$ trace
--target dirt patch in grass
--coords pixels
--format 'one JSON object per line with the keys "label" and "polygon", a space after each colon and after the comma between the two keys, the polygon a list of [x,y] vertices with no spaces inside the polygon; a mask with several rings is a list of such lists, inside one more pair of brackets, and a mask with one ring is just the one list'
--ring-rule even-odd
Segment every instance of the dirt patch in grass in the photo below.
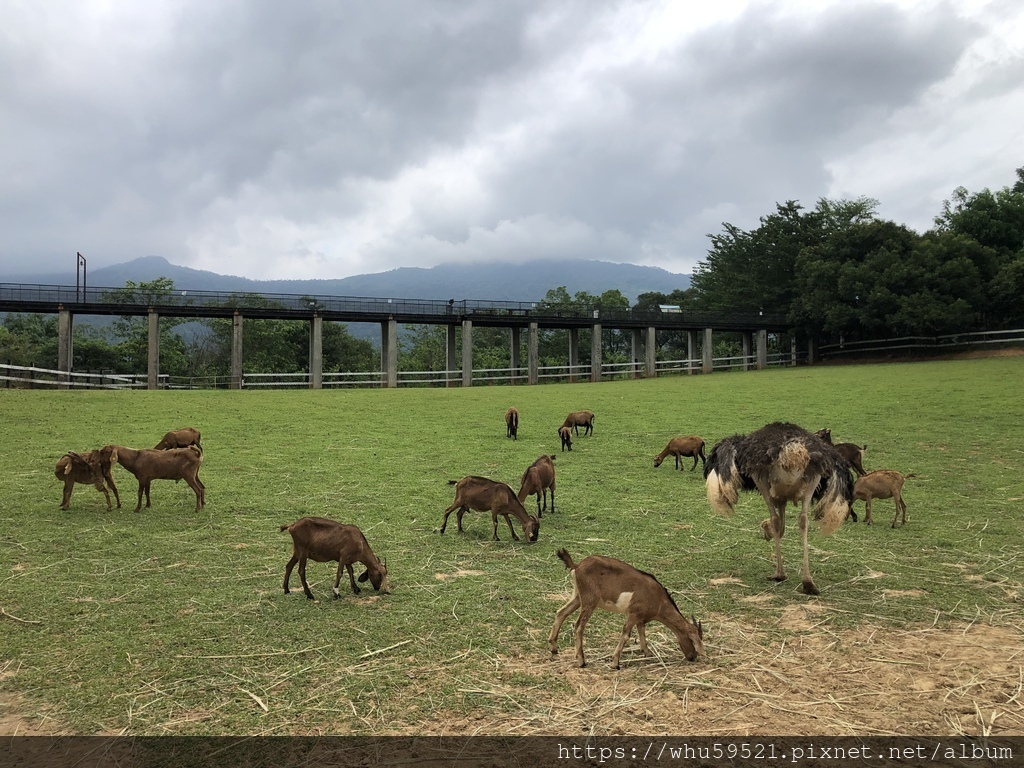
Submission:
{"label": "dirt patch in grass", "polygon": [[[545,652],[503,660],[508,681],[492,680],[487,686],[495,711],[482,708],[469,717],[439,718],[393,732],[402,734],[559,735],[776,735],[1024,735],[1024,628],[978,624],[902,629],[865,627],[839,630],[827,628],[827,609],[811,603],[785,609],[777,628],[758,628],[717,615],[706,620],[709,657],[696,663],[684,662],[671,634],[649,627],[648,638],[658,658],[644,659],[636,646],[623,656],[623,669],[614,672],[608,665],[617,635],[591,630],[587,636],[588,668],[576,668],[568,632],[563,632],[560,654],[552,660]],[[523,685],[523,676],[535,677],[539,685]]]}
{"label": "dirt patch in grass", "polygon": [[[852,629],[830,627],[829,606],[811,602],[785,608],[777,621],[759,627],[720,615],[705,618],[708,657],[692,664],[683,660],[673,637],[657,623],[649,626],[648,638],[656,657],[645,660],[636,644],[627,647],[619,672],[608,667],[618,634],[612,625],[591,623],[586,639],[589,667],[576,668],[568,623],[560,639],[561,653],[552,659],[546,651],[546,627],[529,630],[537,652],[499,659],[492,677],[479,680],[473,714],[453,716],[432,711],[415,723],[380,730],[383,735],[571,735],[575,734],[642,735],[702,734],[711,735],[1024,735],[1024,627],[1015,625],[965,624],[898,629],[862,626]],[[0,735],[62,735],[71,732],[52,717],[33,711],[16,690],[16,675],[0,676]]]}

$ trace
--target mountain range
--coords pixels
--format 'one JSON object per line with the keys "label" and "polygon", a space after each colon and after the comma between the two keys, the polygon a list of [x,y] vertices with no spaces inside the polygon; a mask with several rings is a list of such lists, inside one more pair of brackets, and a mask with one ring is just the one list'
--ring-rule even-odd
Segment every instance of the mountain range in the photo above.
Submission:
{"label": "mountain range", "polygon": [[[444,264],[429,268],[403,268],[336,279],[276,280],[256,280],[174,265],[159,256],[146,256],[123,263],[87,271],[87,284],[92,287],[123,287],[127,281],[148,282],[161,277],[171,278],[176,288],[191,290],[385,298],[458,299],[529,302],[543,299],[549,290],[564,287],[571,296],[582,291],[596,296],[616,288],[633,303],[642,292],[668,293],[690,287],[690,275],[670,272],[662,268],[591,260],[541,260],[516,264]],[[67,273],[0,275],[0,282],[32,283],[46,285],[75,285],[75,274],[69,269]]]}

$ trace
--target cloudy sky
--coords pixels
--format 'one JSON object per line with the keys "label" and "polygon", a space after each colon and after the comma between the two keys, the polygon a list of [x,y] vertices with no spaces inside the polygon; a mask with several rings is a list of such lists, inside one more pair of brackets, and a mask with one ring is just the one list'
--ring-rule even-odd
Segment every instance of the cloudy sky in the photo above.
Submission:
{"label": "cloudy sky", "polygon": [[924,232],[957,185],[974,191],[1011,185],[1024,161],[1024,4],[1017,0],[914,2],[883,0],[562,1],[328,0],[8,0],[0,36],[0,281],[25,271],[74,270],[78,250],[92,269],[152,254],[184,266],[256,278],[328,278],[449,262],[523,261],[540,257],[596,258],[690,272],[725,221],[747,229],[788,198],[812,207],[819,198],[876,198],[879,214]]}

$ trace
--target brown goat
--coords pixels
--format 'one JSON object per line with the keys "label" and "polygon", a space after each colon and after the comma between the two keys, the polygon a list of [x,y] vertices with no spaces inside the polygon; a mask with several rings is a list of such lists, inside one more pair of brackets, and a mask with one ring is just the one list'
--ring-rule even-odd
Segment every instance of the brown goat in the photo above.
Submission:
{"label": "brown goat", "polygon": [[[542,517],[542,512],[547,510],[547,491],[550,487],[551,499],[551,512],[555,512],[555,493],[556,485],[554,455],[542,455],[525,471],[521,479],[521,488],[517,496],[518,500],[523,504],[529,495],[536,494],[537,500],[538,518]],[[540,504],[543,497],[543,510]]]}
{"label": "brown goat", "polygon": [[517,436],[519,421],[519,414],[516,408],[512,407],[506,411],[505,418],[507,429],[507,437],[517,440]]}
{"label": "brown goat", "polygon": [[579,667],[586,665],[583,647],[583,632],[592,613],[598,607],[613,612],[627,614],[619,642],[612,659],[612,668],[619,669],[620,655],[635,625],[637,629],[641,649],[645,656],[651,656],[646,640],[645,626],[648,622],[656,620],[666,625],[675,635],[686,658],[692,661],[704,652],[702,624],[693,618],[689,620],[682,616],[668,591],[653,575],[636,569],[621,560],[599,555],[591,555],[575,564],[566,549],[559,549],[557,555],[572,573],[574,592],[572,598],[558,612],[548,639],[551,654],[558,654],[557,640],[561,627],[568,616],[580,608],[580,614],[575,623],[574,634],[576,657]]}
{"label": "brown goat", "polygon": [[490,511],[492,515],[493,529],[493,539],[497,540],[498,515],[504,515],[513,539],[519,540],[508,516],[513,515],[519,520],[528,541],[535,542],[539,534],[539,519],[528,514],[522,504],[508,485],[478,476],[467,476],[458,481],[450,480],[448,484],[456,486],[455,500],[445,511],[439,533],[444,534],[450,513],[457,509],[458,532],[463,533],[462,519],[465,512],[471,509],[479,511]]}
{"label": "brown goat", "polygon": [[[828,427],[817,431],[816,434],[834,447],[852,467],[859,477],[867,474],[863,466],[863,453],[867,449],[868,445],[860,446],[853,443],[832,443],[831,431]],[[856,515],[853,519],[856,521]]]}
{"label": "brown goat", "polygon": [[703,439],[697,436],[672,438],[664,450],[654,457],[654,467],[659,467],[665,458],[669,455],[675,456],[675,469],[682,470],[681,457],[692,457],[694,461],[690,471],[694,471],[699,457],[703,468],[706,464],[706,458],[704,452],[705,443]]}
{"label": "brown goat", "polygon": [[571,412],[566,418],[562,426],[574,429],[576,436],[579,437],[579,427],[584,426],[584,436],[592,433],[595,414],[589,411]]}
{"label": "brown goat", "polygon": [[870,525],[872,521],[871,509],[872,505],[872,499],[883,499],[894,498],[896,510],[891,527],[895,529],[897,520],[902,513],[901,525],[905,524],[907,508],[902,498],[902,487],[906,479],[916,477],[915,474],[902,475],[898,470],[882,469],[868,473],[857,479],[854,485],[854,500],[864,500],[866,504],[865,522]]}
{"label": "brown goat", "polygon": [[369,579],[374,589],[388,593],[385,583],[387,572],[386,562],[379,560],[372,551],[364,535],[357,526],[345,524],[319,517],[304,517],[289,525],[281,525],[280,530],[289,532],[293,541],[293,553],[287,564],[283,586],[285,595],[290,593],[289,582],[293,568],[298,563],[300,580],[307,599],[314,599],[306,578],[306,566],[308,558],[318,562],[338,561],[338,568],[333,587],[333,599],[340,599],[339,587],[342,571],[347,568],[353,593],[359,594],[360,590],[356,583],[352,566],[356,562],[362,563],[366,569],[357,581],[364,582]]}
{"label": "brown goat", "polygon": [[568,451],[572,451],[572,429],[563,425],[558,429],[558,433],[561,443],[561,448],[562,452]]}
{"label": "brown goat", "polygon": [[64,510],[69,509],[70,501],[75,483],[92,484],[96,489],[104,494],[108,512],[112,509],[108,488],[113,491],[119,509],[121,504],[117,487],[112,476],[112,452],[110,445],[98,450],[84,453],[69,452],[59,459],[55,467],[55,477],[65,483],[62,502],[60,508]]}
{"label": "brown goat", "polygon": [[191,427],[187,427],[167,432],[158,444],[153,448],[156,450],[165,450],[173,448],[185,448],[196,444],[201,450],[201,445],[200,440],[201,436],[199,431]]}
{"label": "brown goat", "polygon": [[143,493],[146,498],[146,507],[150,508],[150,485],[153,480],[161,479],[176,480],[184,479],[196,494],[196,513],[205,505],[205,486],[199,478],[198,473],[203,460],[202,450],[197,446],[164,450],[148,449],[137,450],[115,445],[106,447],[113,449],[112,460],[120,464],[137,478],[139,484],[137,505],[134,511],[139,512],[141,508]]}

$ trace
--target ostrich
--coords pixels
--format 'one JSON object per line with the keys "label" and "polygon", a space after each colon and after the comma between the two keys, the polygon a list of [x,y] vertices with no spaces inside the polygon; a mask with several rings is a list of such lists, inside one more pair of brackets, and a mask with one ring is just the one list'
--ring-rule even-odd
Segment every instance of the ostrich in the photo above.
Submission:
{"label": "ostrich", "polygon": [[835,531],[850,511],[853,500],[853,489],[849,464],[834,448],[819,437],[793,424],[775,422],[747,435],[735,435],[725,438],[715,445],[708,457],[705,472],[707,494],[710,505],[719,514],[731,516],[741,490],[756,490],[765,498],[771,516],[760,525],[767,540],[774,540],[776,570],[769,578],[779,582],[785,579],[780,540],[785,530],[785,510],[788,503],[800,504],[799,524],[803,548],[802,586],[805,593],[811,595],[821,594],[810,576],[807,541],[808,515],[812,502],[817,502],[815,517],[826,536]]}

